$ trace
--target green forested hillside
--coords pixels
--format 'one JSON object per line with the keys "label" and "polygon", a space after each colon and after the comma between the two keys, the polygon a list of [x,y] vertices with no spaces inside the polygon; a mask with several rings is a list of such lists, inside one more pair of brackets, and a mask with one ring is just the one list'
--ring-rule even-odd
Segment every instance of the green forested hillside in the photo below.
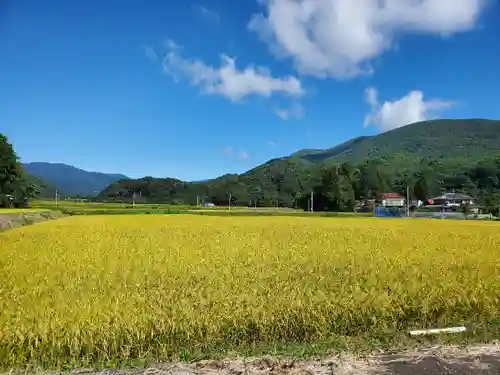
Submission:
{"label": "green forested hillside", "polygon": [[417,123],[409,125],[371,137],[361,137],[350,140],[342,144],[329,149],[302,154],[302,158],[312,161],[331,161],[336,162],[348,160],[352,163],[359,163],[370,157],[378,157],[402,165],[409,164],[418,157],[426,157],[438,160],[443,164],[455,164],[459,162],[473,163],[483,158],[486,154],[500,152],[500,121],[480,119],[469,119],[467,120],[436,120]]}
{"label": "green forested hillside", "polygon": [[[26,173],[26,178],[27,182],[31,184],[36,188],[37,194],[37,198],[41,199],[42,198],[47,198],[51,199],[55,197],[56,189],[51,184],[36,176]],[[58,196],[64,196],[64,192],[58,190]]]}
{"label": "green forested hillside", "polygon": [[[179,202],[191,204],[203,199],[219,204],[227,204],[230,195],[234,204],[295,206],[300,199],[324,183],[325,172],[331,171],[336,165],[348,162],[345,166],[350,172],[334,172],[334,179],[345,173],[353,173],[364,181],[365,191],[357,190],[358,199],[364,195],[371,195],[378,190],[403,190],[410,181],[420,190],[424,189],[429,195],[448,189],[466,190],[477,195],[485,189],[478,185],[478,172],[483,179],[496,173],[496,162],[500,156],[500,121],[474,119],[470,120],[435,120],[413,124],[372,137],[359,137],[327,150],[304,150],[287,157],[272,160],[241,175],[229,175],[198,183],[189,183],[177,180],[146,178],[138,180],[123,180],[111,185],[100,194],[100,199],[113,200],[129,200],[134,191],[145,201],[156,202]],[[495,190],[495,182],[488,190]],[[422,183],[424,177],[429,181]],[[422,193],[415,193],[420,196],[426,195]]]}

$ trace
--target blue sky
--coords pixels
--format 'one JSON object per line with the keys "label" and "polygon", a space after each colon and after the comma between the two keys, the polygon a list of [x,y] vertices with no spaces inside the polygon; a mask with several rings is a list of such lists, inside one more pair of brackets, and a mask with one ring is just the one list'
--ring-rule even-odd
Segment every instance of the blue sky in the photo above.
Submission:
{"label": "blue sky", "polygon": [[480,117],[498,119],[500,91],[500,5],[494,0],[386,0],[385,5],[375,0],[241,0],[236,7],[234,0],[104,1],[7,0],[0,3],[0,131],[8,136],[23,161],[61,162],[88,170],[125,174],[134,178],[147,175],[194,180],[214,177],[227,173],[241,173],[272,158],[287,155],[303,148],[328,148],[355,136],[376,134],[423,119]]}

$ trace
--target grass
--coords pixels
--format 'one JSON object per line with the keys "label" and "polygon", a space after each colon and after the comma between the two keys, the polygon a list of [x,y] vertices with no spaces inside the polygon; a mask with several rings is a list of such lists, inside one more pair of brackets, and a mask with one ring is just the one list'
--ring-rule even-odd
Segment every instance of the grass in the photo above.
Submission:
{"label": "grass", "polygon": [[291,350],[306,355],[332,347],[351,348],[355,345],[391,347],[402,340],[407,329],[438,326],[466,325],[470,331],[461,339],[472,340],[499,338],[500,288],[500,226],[493,222],[460,222],[409,220],[360,218],[351,220],[291,217],[246,217],[232,218],[194,215],[75,216],[0,233],[0,366],[4,369],[29,365],[60,369],[99,364],[111,365],[172,358],[188,359],[210,357],[233,353],[279,352]]}

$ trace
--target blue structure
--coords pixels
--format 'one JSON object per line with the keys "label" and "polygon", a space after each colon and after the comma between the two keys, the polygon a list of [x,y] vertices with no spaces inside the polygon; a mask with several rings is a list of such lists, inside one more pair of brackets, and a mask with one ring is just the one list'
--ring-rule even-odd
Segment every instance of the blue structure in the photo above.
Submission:
{"label": "blue structure", "polygon": [[392,217],[396,217],[400,218],[405,216],[404,215],[401,211],[401,210],[397,208],[381,207],[375,207],[374,210],[374,216],[377,217],[388,217],[388,218]]}

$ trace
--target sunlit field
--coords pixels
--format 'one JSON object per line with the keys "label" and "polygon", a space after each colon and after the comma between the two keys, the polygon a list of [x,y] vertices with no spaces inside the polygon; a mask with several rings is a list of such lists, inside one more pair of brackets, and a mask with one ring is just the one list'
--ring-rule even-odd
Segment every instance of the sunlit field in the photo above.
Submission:
{"label": "sunlit field", "polygon": [[112,210],[135,209],[153,209],[164,210],[168,209],[185,210],[203,209],[210,210],[216,210],[220,209],[224,210],[228,208],[223,206],[205,207],[201,205],[173,204],[147,203],[139,203],[133,204],[130,202],[123,203],[111,202],[97,202],[89,201],[67,200],[60,200],[56,202],[55,200],[35,200],[30,203],[30,207],[35,208],[48,208],[55,209],[60,208],[84,210]]}
{"label": "sunlit field", "polygon": [[0,214],[4,214],[23,213],[28,213],[47,212],[51,210],[40,208],[0,208]]}
{"label": "sunlit field", "polygon": [[359,218],[243,217],[224,217],[189,215],[123,215],[119,216],[75,216],[0,233],[0,366],[4,368],[28,363],[59,368],[70,363],[102,363],[148,358],[177,358],[185,353],[221,348],[238,350],[246,346],[287,342],[310,343],[337,338],[367,337],[380,339],[416,327],[481,324],[497,318],[500,314],[500,226],[494,222],[442,221]]}

